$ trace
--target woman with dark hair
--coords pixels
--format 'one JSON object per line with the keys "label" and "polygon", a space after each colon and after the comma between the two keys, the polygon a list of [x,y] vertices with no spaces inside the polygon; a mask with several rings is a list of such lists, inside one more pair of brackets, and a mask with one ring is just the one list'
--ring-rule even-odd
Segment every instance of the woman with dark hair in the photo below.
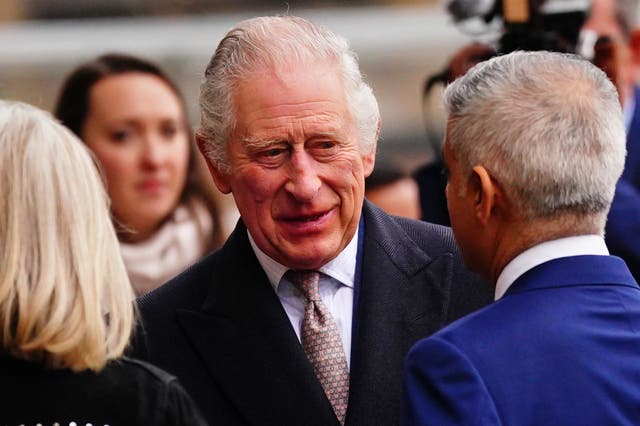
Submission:
{"label": "woman with dark hair", "polygon": [[95,154],[104,172],[123,258],[137,296],[149,292],[185,268],[221,242],[214,202],[196,176],[195,150],[190,129],[187,123],[185,103],[176,86],[155,64],[137,57],[121,54],[107,54],[79,66],[67,78],[62,88],[54,114],[81,139]]}

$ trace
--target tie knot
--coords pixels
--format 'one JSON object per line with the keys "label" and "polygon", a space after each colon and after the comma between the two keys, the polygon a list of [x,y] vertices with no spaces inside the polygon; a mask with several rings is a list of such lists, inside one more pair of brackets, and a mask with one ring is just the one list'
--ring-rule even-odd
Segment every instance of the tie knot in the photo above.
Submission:
{"label": "tie knot", "polygon": [[320,273],[314,270],[290,270],[286,272],[287,278],[304,296],[309,301],[313,301],[320,300],[318,285]]}

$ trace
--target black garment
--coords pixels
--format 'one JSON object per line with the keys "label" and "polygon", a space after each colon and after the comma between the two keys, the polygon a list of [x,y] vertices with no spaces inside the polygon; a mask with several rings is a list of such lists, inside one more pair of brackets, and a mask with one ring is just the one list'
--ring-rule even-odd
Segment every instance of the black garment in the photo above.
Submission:
{"label": "black garment", "polygon": [[[135,354],[176,375],[209,421],[228,426],[338,426],[339,422],[305,354],[286,313],[252,250],[244,223],[240,222],[221,250],[206,257],[166,284],[139,299],[143,330],[136,335]],[[354,297],[349,399],[345,425],[350,426],[390,426],[399,424],[404,357],[413,343],[452,321],[491,301],[493,294],[488,284],[464,268],[450,229],[428,223],[390,216],[365,200],[363,209],[364,229],[359,293]]]}
{"label": "black garment", "polygon": [[417,183],[419,188],[420,205],[422,212],[422,220],[428,222],[446,226],[450,226],[450,221],[448,213],[445,191],[447,180],[443,170],[444,164],[440,159],[435,162],[423,165],[414,172],[412,176]]}
{"label": "black garment", "polygon": [[37,364],[0,355],[0,426],[35,425],[50,426],[56,423],[66,426],[73,422],[79,426],[90,424],[94,426],[151,425],[206,425],[193,402],[174,377],[159,369],[143,362],[127,358],[111,362],[99,373],[88,371],[77,373],[67,370],[49,370]]}

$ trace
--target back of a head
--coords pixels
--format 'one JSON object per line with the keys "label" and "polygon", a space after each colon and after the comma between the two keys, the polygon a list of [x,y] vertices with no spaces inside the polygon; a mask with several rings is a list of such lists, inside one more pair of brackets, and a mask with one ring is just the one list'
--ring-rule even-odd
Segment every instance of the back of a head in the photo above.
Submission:
{"label": "back of a head", "polygon": [[369,151],[375,147],[379,117],[377,102],[370,87],[364,82],[355,55],[344,38],[319,25],[298,17],[290,16],[273,16],[249,19],[241,22],[225,36],[218,46],[205,72],[205,79],[201,87],[200,103],[201,111],[201,125],[197,135],[206,142],[206,155],[220,170],[229,171],[226,143],[235,123],[235,107],[233,103],[233,88],[244,79],[257,72],[287,70],[300,65],[312,66],[316,64],[335,65],[343,79],[349,109],[358,128],[363,150]]}
{"label": "back of a head", "polygon": [[616,89],[603,72],[592,64],[573,55],[547,52],[514,52],[479,64],[447,88],[443,97],[449,117],[447,144],[467,174],[474,165],[483,165],[505,188],[506,193],[524,218],[547,218],[564,215],[597,217],[602,227],[613,196],[616,182],[623,169],[625,153],[625,132]]}
{"label": "back of a head", "polygon": [[118,242],[109,216],[108,201],[100,176],[88,150],[71,132],[43,111],[23,103],[0,101],[0,239],[4,247],[0,254],[0,351],[53,368],[69,368],[76,371],[88,369],[99,370],[110,359],[120,356],[128,342],[133,324],[133,294],[120,256]]}

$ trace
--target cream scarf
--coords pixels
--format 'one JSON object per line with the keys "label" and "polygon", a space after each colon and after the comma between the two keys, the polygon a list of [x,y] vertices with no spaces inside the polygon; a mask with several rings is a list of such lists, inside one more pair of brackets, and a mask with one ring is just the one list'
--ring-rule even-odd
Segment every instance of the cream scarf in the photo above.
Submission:
{"label": "cream scarf", "polygon": [[158,287],[196,261],[205,254],[212,235],[212,220],[209,212],[201,201],[192,199],[187,202],[178,206],[169,220],[149,239],[137,244],[120,243],[121,253],[132,285],[137,296],[145,294]]}

